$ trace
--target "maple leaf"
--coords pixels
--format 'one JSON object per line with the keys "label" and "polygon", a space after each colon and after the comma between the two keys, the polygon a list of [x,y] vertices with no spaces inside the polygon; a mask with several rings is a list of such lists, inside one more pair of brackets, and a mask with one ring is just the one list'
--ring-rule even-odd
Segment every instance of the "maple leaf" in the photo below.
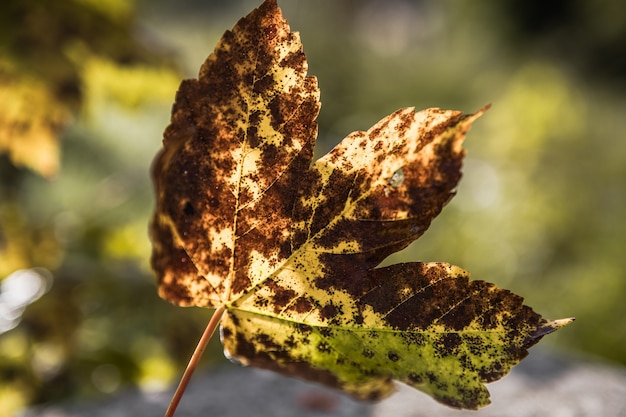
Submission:
{"label": "maple leaf", "polygon": [[198,78],[181,82],[161,149],[153,166],[157,205],[151,228],[153,247],[152,265],[158,276],[160,296],[176,304],[217,308],[225,354],[235,361],[317,381],[340,389],[359,399],[378,399],[392,393],[394,380],[404,382],[453,407],[474,409],[489,404],[489,393],[484,385],[505,375],[542,337],[572,320],[547,321],[523,304],[522,298],[483,281],[470,281],[468,272],[450,264],[416,262],[377,267],[388,255],[400,250],[422,235],[450,198],[460,178],[464,149],[460,146],[470,126],[485,110],[467,116],[458,111],[401,109],[381,120],[366,132],[353,132],[323,158],[311,163],[317,128],[316,119],[320,107],[317,80],[307,74],[307,64],[297,32],[291,32],[275,0],[267,0],[226,33],[201,68]]}

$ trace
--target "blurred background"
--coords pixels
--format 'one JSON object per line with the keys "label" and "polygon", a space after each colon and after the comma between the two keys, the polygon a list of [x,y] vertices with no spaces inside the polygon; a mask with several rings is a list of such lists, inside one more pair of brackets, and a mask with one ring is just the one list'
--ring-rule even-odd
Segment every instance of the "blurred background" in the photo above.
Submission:
{"label": "blurred background", "polygon": [[[498,1],[410,0],[279,1],[292,28],[301,34],[311,73],[319,78],[322,106],[317,154],[321,156],[352,130],[364,130],[399,107],[441,107],[472,112],[491,102],[494,106],[473,128],[466,143],[468,154],[458,194],[423,237],[388,262],[418,260],[451,262],[470,270],[474,278],[488,280],[524,296],[527,304],[547,318],[577,317],[576,323],[543,340],[543,348],[598,357],[626,365],[626,273],[623,265],[626,250],[626,3],[619,0]],[[149,167],[160,145],[179,80],[193,77],[224,31],[261,2],[257,1],[4,0],[0,7],[0,410],[10,416],[27,405],[98,398],[131,386],[150,391],[167,387],[179,377],[212,311],[173,306],[158,298],[149,265],[150,245],[146,231],[153,204]],[[216,337],[204,356],[204,366],[227,366]]]}

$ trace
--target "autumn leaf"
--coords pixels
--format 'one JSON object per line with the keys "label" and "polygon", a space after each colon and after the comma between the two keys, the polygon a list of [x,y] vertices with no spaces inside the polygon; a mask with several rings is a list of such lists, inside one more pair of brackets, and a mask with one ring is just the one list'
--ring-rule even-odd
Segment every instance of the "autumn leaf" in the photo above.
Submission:
{"label": "autumn leaf", "polygon": [[395,380],[404,382],[453,407],[474,409],[490,403],[485,383],[499,379],[527,354],[527,349],[570,320],[547,321],[523,304],[522,298],[483,281],[470,281],[468,272],[450,264],[416,262],[377,267],[388,255],[400,250],[422,235],[452,196],[461,176],[462,142],[471,125],[485,110],[467,116],[458,111],[401,109],[383,119],[366,132],[353,132],[324,157],[312,163],[320,103],[316,78],[307,75],[307,65],[298,34],[291,31],[274,0],[268,0],[228,31],[202,66],[198,79],[185,80],[180,86],[160,151],[153,166],[157,205],[151,228],[154,249],[151,263],[158,276],[160,296],[176,304],[217,308],[221,319],[221,336],[226,355],[235,361],[323,383],[362,399],[380,399],[392,393]]}

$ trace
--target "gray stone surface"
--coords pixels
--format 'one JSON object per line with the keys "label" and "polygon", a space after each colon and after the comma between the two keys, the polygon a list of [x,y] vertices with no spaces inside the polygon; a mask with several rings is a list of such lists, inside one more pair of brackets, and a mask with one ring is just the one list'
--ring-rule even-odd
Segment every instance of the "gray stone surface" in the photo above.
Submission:
{"label": "gray stone surface", "polygon": [[[441,405],[425,395],[408,387],[399,385],[397,393],[382,402],[371,404],[361,403],[322,387],[268,372],[247,368],[230,368],[199,374],[193,378],[177,412],[178,417],[212,416],[217,417],[319,417],[323,416],[396,417],[466,417],[626,417],[626,369],[586,359],[559,356],[534,348],[529,357],[502,380],[488,385],[492,395],[492,405],[478,411],[457,411]],[[162,416],[170,399],[172,390],[157,393],[125,392],[94,403],[43,407],[26,411],[21,417],[109,417]]]}

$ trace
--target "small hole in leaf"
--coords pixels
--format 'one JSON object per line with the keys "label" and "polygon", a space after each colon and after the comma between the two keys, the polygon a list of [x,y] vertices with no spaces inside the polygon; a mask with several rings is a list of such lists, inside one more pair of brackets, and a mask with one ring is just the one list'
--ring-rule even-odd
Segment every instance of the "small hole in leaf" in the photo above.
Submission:
{"label": "small hole in leaf", "polygon": [[405,179],[405,176],[403,171],[402,168],[398,168],[387,181],[390,187],[396,187],[394,188],[400,187],[403,183]]}
{"label": "small hole in leaf", "polygon": [[186,202],[183,208],[183,211],[185,215],[190,216],[195,214],[195,210],[192,204],[188,201],[189,202]]}

